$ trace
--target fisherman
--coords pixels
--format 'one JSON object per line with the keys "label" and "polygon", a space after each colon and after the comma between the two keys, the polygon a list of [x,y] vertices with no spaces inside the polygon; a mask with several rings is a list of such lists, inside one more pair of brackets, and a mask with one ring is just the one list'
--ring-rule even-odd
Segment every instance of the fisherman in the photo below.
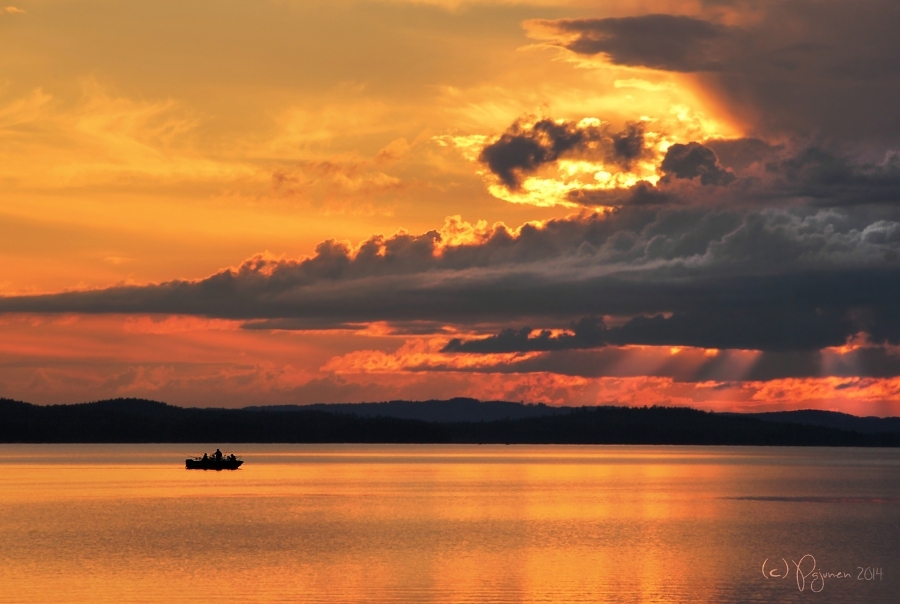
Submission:
{"label": "fisherman", "polygon": [[220,462],[222,459],[222,452],[217,448],[215,455],[216,461]]}
{"label": "fisherman", "polygon": [[209,458],[208,457],[207,453],[204,452],[202,460],[204,461],[208,461]]}

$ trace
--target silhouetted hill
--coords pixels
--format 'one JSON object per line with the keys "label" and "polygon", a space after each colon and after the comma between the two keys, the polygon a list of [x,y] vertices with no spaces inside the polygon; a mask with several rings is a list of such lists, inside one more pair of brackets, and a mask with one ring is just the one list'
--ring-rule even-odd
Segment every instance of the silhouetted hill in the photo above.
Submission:
{"label": "silhouetted hill", "polygon": [[900,433],[900,417],[860,417],[838,412],[815,410],[800,410],[796,411],[775,412],[748,414],[740,414],[746,417],[753,417],[767,421],[818,426],[850,431],[866,434],[891,433]]}
{"label": "silhouetted hill", "polygon": [[[556,411],[550,414],[485,421],[426,421],[377,415],[369,416],[303,407],[260,407],[244,409],[216,409],[182,408],[148,400],[120,399],[70,405],[39,406],[0,398],[0,442],[138,443],[145,442],[290,442],[423,443],[622,444],[792,445],[843,446],[900,446],[900,434],[866,434],[827,427],[772,421],[732,414],[718,414],[683,408],[586,407]],[[471,409],[472,399],[442,402]],[[362,407],[366,409],[405,409],[404,404],[384,407]],[[490,404],[484,409],[508,409]]]}
{"label": "silhouetted hill", "polygon": [[445,423],[452,422],[476,422],[567,414],[571,412],[570,408],[553,407],[543,404],[529,404],[501,401],[481,401],[469,398],[454,398],[447,400],[408,401],[399,400],[384,402],[344,403],[247,407],[250,410],[282,412],[304,410],[314,410],[353,414],[362,417],[388,417]]}
{"label": "silhouetted hill", "polygon": [[433,442],[436,437],[429,429],[430,424],[385,418],[359,418],[355,416],[313,410],[294,413],[270,413],[240,409],[182,408],[158,402],[136,399],[119,399],[70,405],[38,406],[0,398],[0,442],[79,442],[88,443],[113,442]]}
{"label": "silhouetted hill", "polygon": [[[360,403],[343,403],[249,407],[245,409],[283,412],[303,410],[318,410],[352,414],[362,417],[375,417],[380,416],[436,422],[468,422],[491,421],[502,419],[518,419],[551,415],[565,415],[573,410],[568,407],[553,407],[542,404],[526,404],[504,401],[481,401],[469,398],[456,398],[447,400],[372,402]],[[721,413],[726,415],[759,419],[763,421],[826,427],[865,434],[900,433],[900,417],[860,417],[838,412],[814,410],[756,413]]]}

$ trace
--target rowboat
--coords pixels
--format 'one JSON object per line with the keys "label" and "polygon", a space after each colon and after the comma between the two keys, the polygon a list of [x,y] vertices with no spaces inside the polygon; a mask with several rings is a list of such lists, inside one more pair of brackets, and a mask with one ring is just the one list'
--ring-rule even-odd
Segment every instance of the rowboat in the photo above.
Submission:
{"label": "rowboat", "polygon": [[201,457],[186,458],[185,463],[186,469],[221,470],[236,470],[243,464],[243,460],[238,459],[234,454],[225,456],[217,449],[213,455],[209,455],[205,454]]}

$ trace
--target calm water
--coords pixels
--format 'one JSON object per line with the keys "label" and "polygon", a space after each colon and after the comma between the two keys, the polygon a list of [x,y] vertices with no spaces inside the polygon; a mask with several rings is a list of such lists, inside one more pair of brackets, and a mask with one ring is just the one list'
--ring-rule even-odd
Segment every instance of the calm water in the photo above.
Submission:
{"label": "calm water", "polygon": [[[186,471],[182,459],[210,448],[202,445],[1,445],[0,450],[0,603],[205,602],[478,602],[899,602],[900,578],[900,450],[681,447],[241,445],[234,448],[247,462],[236,472]],[[847,574],[822,580],[818,571]],[[801,593],[794,561],[800,563]]]}

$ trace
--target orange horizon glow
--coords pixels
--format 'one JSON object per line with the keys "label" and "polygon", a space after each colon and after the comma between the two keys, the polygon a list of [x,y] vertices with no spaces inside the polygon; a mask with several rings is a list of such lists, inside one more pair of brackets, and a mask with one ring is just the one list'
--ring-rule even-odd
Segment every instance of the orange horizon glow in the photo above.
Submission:
{"label": "orange horizon glow", "polygon": [[[747,412],[818,409],[877,416],[900,415],[900,378],[868,378],[834,375],[763,380],[745,380],[760,353],[756,351],[716,351],[686,347],[648,346],[609,347],[622,357],[605,371],[609,375],[592,377],[523,369],[529,363],[553,353],[458,354],[440,352],[452,336],[411,336],[395,333],[389,325],[373,324],[357,330],[275,331],[242,329],[240,321],[171,316],[8,315],[0,320],[5,336],[0,345],[0,380],[7,398],[42,404],[72,403],[120,397],[148,398],[182,406],[244,406],[254,404],[294,404],[306,402],[369,402],[400,399],[423,400],[462,396],[488,400],[508,400],[561,405],[685,406],[712,411]],[[735,379],[720,381],[676,379],[663,374],[673,370],[684,373],[724,354]],[[826,352],[834,358],[851,356],[855,350]]]}

